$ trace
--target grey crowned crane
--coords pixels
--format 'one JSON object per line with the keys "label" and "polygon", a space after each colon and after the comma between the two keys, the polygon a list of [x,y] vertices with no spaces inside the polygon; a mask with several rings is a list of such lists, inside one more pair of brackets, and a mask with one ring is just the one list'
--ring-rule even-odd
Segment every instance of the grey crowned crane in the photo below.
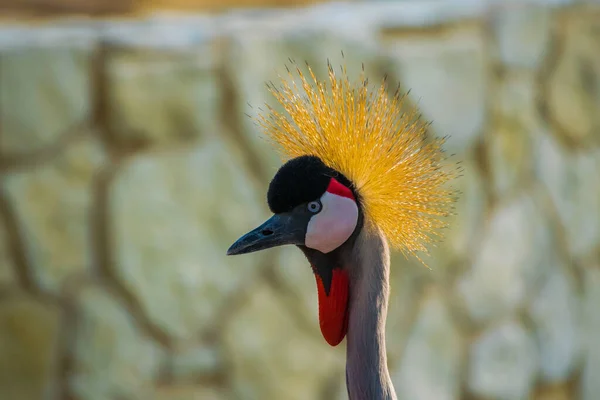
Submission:
{"label": "grey crowned crane", "polygon": [[268,205],[274,215],[260,226],[239,238],[228,250],[227,255],[238,255],[284,245],[295,245],[304,253],[316,278],[320,329],[326,341],[334,347],[347,337],[346,382],[349,400],[391,400],[397,397],[387,367],[385,332],[389,292],[390,246],[410,255],[427,252],[427,246],[447,223],[443,217],[450,214],[456,193],[445,184],[456,175],[441,166],[445,158],[442,148],[445,139],[427,138],[427,124],[421,121],[415,110],[407,106],[398,90],[388,97],[385,83],[371,91],[363,73],[355,84],[351,84],[343,67],[339,79],[328,62],[329,81],[318,81],[308,66],[309,79],[296,67],[301,90],[290,73],[291,83],[284,79],[280,88],[269,85],[270,90],[286,112],[281,113],[270,107],[257,119],[268,137],[281,152],[285,161],[271,181],[267,195]]}

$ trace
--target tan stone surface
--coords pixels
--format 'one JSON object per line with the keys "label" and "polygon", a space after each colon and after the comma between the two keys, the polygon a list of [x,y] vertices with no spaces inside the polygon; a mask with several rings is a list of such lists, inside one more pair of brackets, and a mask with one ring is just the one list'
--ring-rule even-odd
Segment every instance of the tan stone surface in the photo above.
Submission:
{"label": "tan stone surface", "polygon": [[580,151],[570,152],[561,147],[557,140],[548,135],[544,135],[540,140],[536,150],[535,158],[536,162],[535,168],[539,179],[545,186],[556,210],[556,215],[564,227],[565,231],[565,239],[573,256],[584,257],[595,249],[600,239],[600,185],[596,184],[600,167],[600,150],[592,148],[586,151]]}
{"label": "tan stone surface", "polygon": [[52,380],[56,366],[61,320],[60,309],[53,305],[29,298],[24,295],[12,295],[1,300],[0,307],[0,370],[0,399],[38,400],[50,395],[55,389],[56,382]]}
{"label": "tan stone surface", "polygon": [[541,286],[539,293],[532,301],[529,310],[530,317],[534,327],[539,351],[539,367],[541,380],[552,383],[567,380],[581,360],[582,350],[581,342],[583,321],[582,304],[576,289],[576,282],[569,268],[558,256],[554,255],[549,261],[549,269],[553,269],[550,275]]}
{"label": "tan stone surface", "polygon": [[306,327],[310,329],[315,335],[320,334],[318,326],[318,306],[316,280],[309,263],[303,254],[295,248],[290,246],[281,250],[275,254],[277,263],[273,272],[273,288],[278,291],[286,302],[286,306],[289,306],[306,323]]}
{"label": "tan stone surface", "polygon": [[35,275],[35,279],[45,290],[59,291],[65,278],[91,267],[91,223],[93,191],[93,183],[105,159],[99,142],[89,134],[64,148],[46,165],[33,166],[6,177],[3,183],[16,214],[15,216],[23,234],[22,238],[27,256]]}
{"label": "tan stone surface", "polygon": [[493,128],[491,133],[487,141],[487,148],[493,182],[494,195],[499,196],[505,196],[515,192],[520,188],[527,185],[528,181],[531,177],[533,168],[530,156],[532,146],[528,131],[522,127],[510,121],[503,121]]}
{"label": "tan stone surface", "polygon": [[9,242],[10,237],[6,229],[6,225],[2,219],[0,219],[0,285],[9,285],[14,283],[15,274],[14,273],[14,266],[13,261],[10,255],[9,250],[10,243]]}
{"label": "tan stone surface", "polygon": [[436,289],[428,291],[419,311],[419,315],[414,324],[401,362],[396,367],[397,371],[392,378],[397,391],[399,398],[430,399],[449,400],[458,398],[460,390],[460,377],[459,372],[462,368],[462,345],[460,335],[453,321],[448,309],[448,301]]}
{"label": "tan stone surface", "polygon": [[108,293],[100,288],[86,286],[77,297],[79,305],[74,329],[75,337],[72,346],[73,371],[69,377],[69,390],[78,398],[86,400],[99,400],[109,398],[144,398],[152,394],[151,382],[157,377],[163,357],[162,350],[138,329],[128,311]]}
{"label": "tan stone surface", "polygon": [[177,385],[173,386],[157,387],[155,394],[152,398],[154,400],[224,400],[228,398],[225,392],[221,390],[200,385]]}
{"label": "tan stone surface", "polygon": [[535,382],[537,362],[537,353],[534,340],[529,332],[520,324],[515,321],[508,320],[491,328],[483,333],[471,346],[468,379],[469,388],[472,393],[483,398],[489,397],[497,399],[528,399],[533,390]]}
{"label": "tan stone surface", "polygon": [[446,148],[449,153],[463,153],[471,147],[482,131],[485,113],[485,94],[486,82],[485,59],[485,43],[482,39],[481,25],[467,24],[463,27],[458,27],[445,33],[433,41],[429,34],[401,35],[386,42],[391,56],[398,62],[397,73],[405,91],[411,89],[412,97],[426,119],[436,121],[432,128],[439,136],[450,135]]}
{"label": "tan stone surface", "polygon": [[585,271],[584,277],[585,281],[584,290],[584,301],[583,305],[584,325],[582,340],[587,350],[585,354],[583,372],[581,382],[581,395],[583,400],[590,400],[595,399],[600,390],[600,382],[597,378],[600,373],[600,349],[597,344],[597,333],[600,329],[600,315],[597,311],[596,306],[600,300],[600,263],[591,264],[590,269]]}
{"label": "tan stone surface", "polygon": [[554,62],[554,70],[549,81],[549,106],[566,139],[575,143],[600,143],[600,114],[594,112],[600,105],[600,49],[600,39],[597,34],[600,24],[600,12],[596,9],[584,9],[570,13],[559,22],[563,23],[558,29],[560,36],[560,49]]}
{"label": "tan stone surface", "polygon": [[324,0],[169,0],[43,0],[6,0],[2,6],[3,16],[10,18],[18,17],[22,18],[35,16],[48,18],[82,14],[89,14],[98,16],[107,15],[123,15],[140,14],[159,11],[180,11],[213,12],[226,10],[236,7],[252,8],[273,7],[286,7],[291,8],[324,2]]}
{"label": "tan stone surface", "polygon": [[513,124],[526,130],[526,136],[530,136],[534,132],[542,129],[543,125],[541,117],[538,108],[539,96],[535,73],[532,71],[515,70],[509,69],[501,74],[492,81],[490,97],[490,107],[492,122]]}
{"label": "tan stone surface", "polygon": [[574,397],[573,390],[566,384],[553,384],[543,388],[533,396],[533,400],[572,400]]}
{"label": "tan stone surface", "polygon": [[193,142],[204,136],[214,136],[219,129],[217,123],[220,98],[215,68],[216,63],[209,47],[205,45],[192,50],[170,51],[137,51],[133,49],[117,51],[108,57],[107,66],[107,101],[109,124],[116,141],[121,145],[163,145]]}
{"label": "tan stone surface", "polygon": [[496,43],[495,56],[499,62],[510,68],[525,69],[534,69],[540,66],[546,54],[550,41],[551,36],[552,12],[548,7],[531,2],[509,2],[506,7],[497,7],[490,16],[492,20],[492,25]]}
{"label": "tan stone surface", "polygon": [[179,382],[188,382],[193,383],[207,376],[215,375],[222,367],[222,352],[207,343],[201,343],[194,346],[189,345],[172,351],[170,363],[173,377]]}
{"label": "tan stone surface", "polygon": [[415,259],[407,259],[402,255],[393,253],[391,261],[389,310],[386,325],[386,341],[389,360],[389,365],[399,365],[403,359],[405,350],[415,322],[419,315],[422,305],[422,298],[424,289],[433,282],[442,281],[447,271],[441,268],[434,266],[436,273],[428,269]]}
{"label": "tan stone surface", "polygon": [[247,281],[251,280],[257,269],[265,265],[265,254],[259,254],[246,257],[226,257],[226,250],[237,237],[259,225],[267,216],[247,174],[229,154],[222,143],[212,140],[199,147],[179,152],[172,152],[136,157],[125,164],[113,183],[111,198],[113,217],[111,223],[116,254],[116,275],[140,302],[148,316],[160,327],[175,337],[188,339],[209,328],[212,320],[219,317],[220,306]]}
{"label": "tan stone surface", "polygon": [[3,52],[0,58],[0,119],[2,123],[2,134],[0,138],[0,152],[11,154],[25,154],[51,145],[64,134],[89,118],[91,109],[91,59],[91,49],[64,44],[50,47],[38,46]]}
{"label": "tan stone surface", "polygon": [[345,350],[342,346],[331,348],[320,335],[308,334],[303,331],[294,317],[271,289],[264,284],[254,290],[250,298],[236,314],[234,319],[225,332],[224,342],[227,350],[228,364],[232,367],[228,372],[233,380],[233,389],[236,397],[252,400],[284,398],[294,400],[318,398],[323,389],[321,378],[328,378],[334,371],[342,369]]}
{"label": "tan stone surface", "polygon": [[[479,245],[483,227],[481,222],[486,216],[488,198],[489,194],[486,191],[486,178],[479,167],[475,156],[469,155],[463,158],[453,157],[450,162],[460,161],[461,175],[453,184],[460,194],[455,205],[455,214],[447,219],[449,226],[441,243],[431,250],[431,256],[426,258],[428,265],[436,271],[435,275],[448,269],[448,263],[456,261],[456,259],[463,260],[471,255],[473,249]],[[458,168],[458,166],[452,165],[447,168]]]}
{"label": "tan stone surface", "polygon": [[546,267],[543,256],[552,244],[547,236],[548,226],[541,211],[531,197],[523,195],[497,206],[489,221],[480,246],[475,253],[472,269],[464,273],[458,281],[457,288],[471,317],[478,322],[487,322],[508,317],[522,307],[538,279],[544,274]]}

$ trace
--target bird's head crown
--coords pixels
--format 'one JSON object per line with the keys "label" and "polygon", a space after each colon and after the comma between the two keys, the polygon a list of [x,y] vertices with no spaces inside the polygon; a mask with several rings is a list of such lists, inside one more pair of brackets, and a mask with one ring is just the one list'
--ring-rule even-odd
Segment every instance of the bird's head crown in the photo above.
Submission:
{"label": "bird's head crown", "polygon": [[[416,108],[410,106],[399,90],[389,97],[385,80],[379,87],[370,88],[364,74],[364,68],[357,82],[351,84],[345,68],[341,68],[339,77],[328,61],[328,80],[318,81],[309,65],[305,74],[296,66],[288,72],[288,79],[282,78],[280,87],[269,84],[269,90],[282,107],[283,113],[267,105],[267,110],[258,116],[258,122],[270,140],[280,151],[284,160],[302,159],[307,170],[315,169],[322,162],[321,172],[334,171],[344,183],[350,184],[365,217],[365,227],[376,226],[383,232],[393,248],[418,257],[417,252],[427,252],[427,244],[440,235],[440,229],[447,224],[443,217],[451,212],[455,192],[445,184],[454,177],[454,171],[443,168],[444,154],[442,148],[445,138],[432,138],[427,135],[427,123],[421,121]],[[275,195],[269,198],[271,208],[284,207],[285,201]],[[297,188],[298,203],[315,196],[311,192],[302,200],[302,187]],[[316,190],[322,192],[328,181],[317,183],[324,187]],[[286,190],[272,192],[289,193]],[[277,184],[277,176],[272,185]]]}

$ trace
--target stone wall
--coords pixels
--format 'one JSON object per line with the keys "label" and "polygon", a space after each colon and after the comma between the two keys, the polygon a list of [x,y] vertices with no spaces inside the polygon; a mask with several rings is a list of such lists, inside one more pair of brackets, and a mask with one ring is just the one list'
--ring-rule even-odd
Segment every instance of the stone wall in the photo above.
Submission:
{"label": "stone wall", "polygon": [[228,244],[269,215],[264,199],[266,186],[280,162],[246,115],[269,99],[264,85],[289,58],[309,61],[322,76],[327,56],[337,65],[342,49],[351,73],[364,62],[371,80],[399,81],[433,123],[432,134],[451,135],[448,147],[464,164],[458,213],[444,243],[428,259],[432,271],[398,255],[393,256],[392,291],[387,334],[391,372],[401,400],[490,399],[598,399],[600,385],[600,113],[600,7],[570,3],[482,6],[482,2],[333,4],[297,11],[236,12],[214,17],[165,15],[130,21],[65,20],[34,26],[8,22],[0,27],[0,394],[1,400],[78,399],[270,400],[344,399],[344,345],[331,349],[319,334],[314,280],[300,252],[287,248],[230,259],[224,256]]}
{"label": "stone wall", "polygon": [[53,18],[76,15],[84,15],[96,17],[121,16],[138,16],[145,13],[160,10],[166,11],[185,10],[192,12],[221,12],[233,8],[247,7],[252,8],[275,7],[287,7],[291,8],[300,6],[313,5],[327,0],[0,0],[0,20],[6,20],[12,18]]}

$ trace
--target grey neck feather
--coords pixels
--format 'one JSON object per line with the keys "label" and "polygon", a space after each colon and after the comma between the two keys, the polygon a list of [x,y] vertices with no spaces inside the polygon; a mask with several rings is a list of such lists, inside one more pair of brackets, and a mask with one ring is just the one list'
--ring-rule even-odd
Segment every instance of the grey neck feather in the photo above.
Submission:
{"label": "grey neck feather", "polygon": [[350,287],[349,318],[347,336],[347,350],[346,377],[349,400],[397,400],[396,394],[388,372],[385,339],[385,325],[387,314],[389,287],[389,268],[390,262],[389,249],[386,241],[378,230],[364,227],[351,250],[346,256],[346,267],[349,271]]}

